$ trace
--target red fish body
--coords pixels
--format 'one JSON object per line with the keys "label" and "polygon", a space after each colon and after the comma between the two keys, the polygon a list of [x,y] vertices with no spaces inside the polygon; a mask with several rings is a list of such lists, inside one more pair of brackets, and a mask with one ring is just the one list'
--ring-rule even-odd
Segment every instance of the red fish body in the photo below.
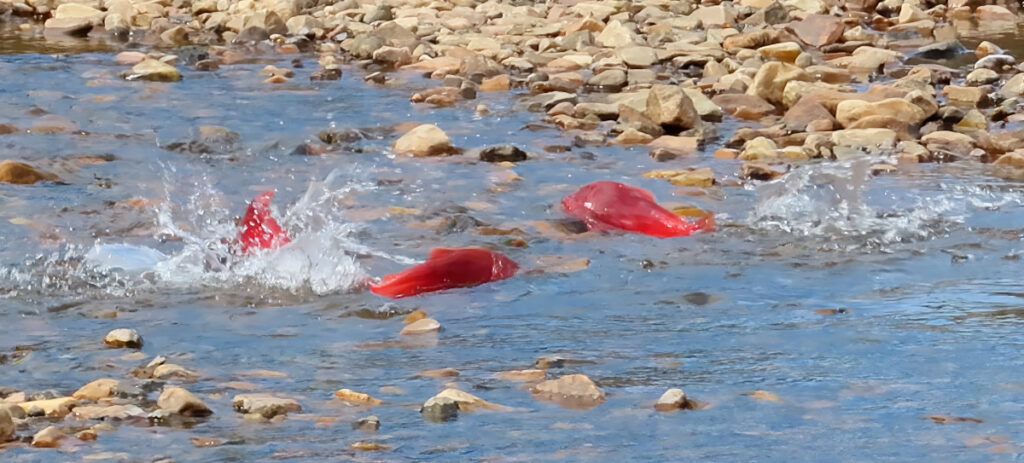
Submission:
{"label": "red fish body", "polygon": [[516,273],[519,267],[515,262],[502,254],[481,248],[466,248],[458,249],[436,248],[431,251],[427,261],[398,273],[384,276],[380,283],[370,285],[370,290],[379,295],[391,298],[400,298],[430,292],[461,287],[469,287],[510,277]]}
{"label": "red fish body", "polygon": [[693,221],[688,221],[665,209],[658,205],[652,193],[644,189],[610,181],[598,181],[584,186],[563,199],[562,205],[567,214],[585,222],[589,230],[602,230],[619,229],[662,238],[669,237],[687,236],[698,231],[705,231],[713,228],[713,221],[709,216]]}
{"label": "red fish body", "polygon": [[274,191],[268,191],[258,195],[250,202],[242,221],[242,228],[239,234],[239,241],[243,255],[253,251],[263,249],[274,249],[289,243],[290,239],[288,234],[270,214],[270,203],[274,195]]}

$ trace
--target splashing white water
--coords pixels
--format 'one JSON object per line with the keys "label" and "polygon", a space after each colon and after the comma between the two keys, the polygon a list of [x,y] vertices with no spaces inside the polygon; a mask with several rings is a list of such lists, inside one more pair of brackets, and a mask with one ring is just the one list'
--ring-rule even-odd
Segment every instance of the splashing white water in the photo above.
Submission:
{"label": "splashing white water", "polygon": [[141,243],[99,242],[84,246],[69,245],[57,253],[39,258],[20,267],[3,269],[2,281],[12,282],[6,294],[13,297],[24,292],[26,283],[35,291],[74,293],[96,291],[115,296],[123,296],[160,288],[208,288],[259,287],[301,294],[311,292],[318,295],[348,291],[362,286],[369,277],[357,260],[358,256],[376,256],[407,264],[417,261],[374,250],[357,241],[358,226],[344,220],[343,198],[352,193],[372,189],[374,185],[346,182],[347,178],[358,178],[353,173],[337,170],[320,182],[314,182],[293,205],[272,213],[292,237],[292,242],[280,248],[241,256],[232,252],[232,241],[239,233],[234,219],[244,211],[246,203],[232,204],[203,177],[192,185],[165,179],[166,197],[156,208],[157,239],[168,243]]}
{"label": "splashing white water", "polygon": [[981,209],[996,209],[1009,203],[1024,204],[1024,200],[1019,192],[995,191],[977,186],[956,183],[951,186],[940,183],[908,188],[887,189],[869,184],[873,177],[870,170],[871,160],[861,159],[856,161],[802,166],[773,181],[752,187],[758,195],[758,201],[748,219],[748,225],[759,230],[784,232],[796,236],[848,241],[852,247],[876,247],[894,243],[927,239],[949,231],[952,226],[963,223],[972,212]]}

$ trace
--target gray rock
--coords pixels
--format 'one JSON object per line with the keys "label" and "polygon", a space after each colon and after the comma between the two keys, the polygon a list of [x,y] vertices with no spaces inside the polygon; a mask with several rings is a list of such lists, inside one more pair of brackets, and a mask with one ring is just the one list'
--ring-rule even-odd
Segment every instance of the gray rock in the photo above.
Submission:
{"label": "gray rock", "polygon": [[361,418],[352,423],[352,428],[355,429],[367,432],[376,432],[380,427],[380,419],[376,416],[370,416]]}
{"label": "gray rock", "polygon": [[298,412],[302,410],[301,404],[291,399],[277,397],[267,394],[241,394],[234,397],[233,402],[233,406],[239,413],[259,415],[264,418],[269,419],[279,415],[284,415],[290,412]]}
{"label": "gray rock", "polygon": [[429,421],[440,422],[448,421],[456,418],[459,411],[459,405],[457,401],[450,397],[442,396],[436,396],[427,400],[421,409],[421,413],[424,418]]}
{"label": "gray rock", "polygon": [[378,5],[375,9],[368,13],[363,18],[363,22],[367,24],[371,24],[378,21],[389,21],[394,19],[393,11],[391,7],[387,5]]}
{"label": "gray rock", "polygon": [[587,85],[593,87],[597,87],[601,89],[616,91],[622,89],[627,83],[627,73],[620,69],[609,69],[597,74],[587,81]]}

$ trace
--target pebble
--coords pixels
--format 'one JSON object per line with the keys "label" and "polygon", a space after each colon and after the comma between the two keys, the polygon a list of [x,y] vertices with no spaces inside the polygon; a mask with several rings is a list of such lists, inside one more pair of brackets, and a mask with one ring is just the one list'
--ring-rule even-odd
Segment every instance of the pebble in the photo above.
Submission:
{"label": "pebble", "polygon": [[105,344],[116,348],[141,348],[143,344],[143,340],[139,333],[133,329],[123,329],[116,329],[111,331],[105,336],[104,341]]}
{"label": "pebble", "polygon": [[211,415],[213,413],[206,403],[184,388],[172,386],[169,386],[164,388],[157,401],[157,406],[162,410],[189,417],[203,417]]}

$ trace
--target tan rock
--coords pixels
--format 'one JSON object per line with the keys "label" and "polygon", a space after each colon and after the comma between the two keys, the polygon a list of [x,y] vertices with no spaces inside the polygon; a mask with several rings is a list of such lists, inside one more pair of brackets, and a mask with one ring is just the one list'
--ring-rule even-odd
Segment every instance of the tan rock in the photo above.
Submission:
{"label": "tan rock", "polygon": [[786,171],[761,162],[745,162],[741,167],[740,178],[751,180],[766,181],[770,181],[778,178],[784,175]]}
{"label": "tan rock", "polygon": [[1002,155],[992,164],[999,166],[1017,169],[1024,169],[1024,150],[1017,150]]}
{"label": "tan rock", "polygon": [[170,363],[166,363],[155,367],[152,373],[152,378],[157,379],[164,379],[166,380],[173,379],[185,381],[192,381],[198,378],[198,374],[187,369],[180,365]]}
{"label": "tan rock", "polygon": [[628,46],[617,50],[617,54],[628,67],[633,68],[647,68],[657,63],[658,59],[654,49],[650,47],[638,46]]}
{"label": "tan rock", "polygon": [[906,24],[928,19],[929,17],[926,13],[919,8],[916,4],[907,2],[902,5],[897,20],[898,24]]}
{"label": "tan rock", "polygon": [[460,376],[460,372],[458,370],[451,368],[443,368],[439,369],[422,370],[415,375],[421,377],[444,378],[452,378]]}
{"label": "tan rock", "polygon": [[983,41],[976,47],[975,52],[978,59],[983,58],[990,55],[998,55],[1004,53],[1003,49],[1002,49],[993,43],[988,41]]}
{"label": "tan rock", "polygon": [[770,62],[764,64],[756,73],[752,84],[746,93],[757,96],[771,103],[780,104],[783,100],[783,92],[787,83],[794,81],[812,81],[813,77],[801,68],[791,64],[776,62]]}
{"label": "tan rock", "polygon": [[544,381],[534,386],[531,390],[534,396],[541,400],[555,401],[568,408],[588,408],[601,404],[605,399],[605,394],[590,378],[582,374],[564,375],[556,379]]}
{"label": "tan rock", "polygon": [[716,121],[721,120],[723,113],[723,109],[713,102],[698,88],[686,87],[683,90],[690,99],[694,107],[701,119],[712,121]]}
{"label": "tan rock", "polygon": [[976,109],[970,109],[961,120],[954,125],[954,130],[958,132],[965,133],[976,131],[988,131],[988,119],[981,112]]}
{"label": "tan rock", "polygon": [[788,27],[801,41],[810,46],[815,47],[820,47],[834,43],[842,37],[845,27],[841,18],[830,15],[812,14],[805,17],[801,20],[790,24]]}
{"label": "tan rock", "polygon": [[716,180],[712,169],[704,166],[699,168],[691,168],[679,170],[665,170],[649,171],[644,173],[644,177],[655,178],[666,178],[672,185],[683,187],[709,187],[715,184]]}
{"label": "tan rock", "polygon": [[123,328],[110,331],[104,338],[104,344],[118,348],[141,348],[143,341],[138,332],[133,329],[125,329]]}
{"label": "tan rock", "polygon": [[479,87],[479,91],[484,92],[497,92],[510,90],[511,86],[511,82],[509,77],[506,73],[492,77],[483,79]]}
{"label": "tan rock", "polygon": [[618,20],[611,20],[595,38],[595,43],[599,46],[607,48],[617,48],[624,47],[636,44],[638,41],[635,34]]}
{"label": "tan rock", "polygon": [[795,42],[783,42],[762,47],[757,49],[758,53],[767,58],[788,63],[795,63],[796,59],[803,51],[799,44]]}
{"label": "tan rock", "polygon": [[32,444],[33,447],[46,448],[54,448],[58,447],[61,440],[66,437],[66,434],[60,429],[53,426],[49,426],[37,432],[33,437]]}
{"label": "tan rock", "polygon": [[833,59],[829,63],[837,66],[842,67],[857,73],[872,73],[876,72],[885,64],[891,62],[899,62],[902,56],[899,52],[867,46],[857,48],[850,56]]}
{"label": "tan rock", "polygon": [[25,185],[32,184],[42,181],[55,181],[58,179],[55,175],[39,171],[30,165],[15,161],[5,160],[0,163],[0,182]]}
{"label": "tan rock", "polygon": [[775,106],[756,95],[728,93],[714,96],[711,101],[721,108],[725,112],[737,118],[749,120],[759,120],[775,112]]}
{"label": "tan rock", "polygon": [[755,49],[778,42],[779,32],[773,29],[760,29],[757,30],[734,35],[728,37],[723,40],[722,45],[723,49],[730,52],[735,52],[742,49]]}
{"label": "tan rock", "polygon": [[780,156],[778,147],[774,141],[765,137],[761,136],[750,140],[745,143],[738,159],[746,161],[758,161],[778,159]]}
{"label": "tan rock", "polygon": [[123,72],[121,76],[128,81],[139,80],[165,82],[172,82],[181,80],[181,74],[174,66],[152,58],[148,58],[133,66],[131,70]]}
{"label": "tan rock", "polygon": [[659,411],[669,411],[683,409],[694,408],[692,401],[688,399],[685,393],[682,389],[674,388],[665,391],[655,404],[654,408]]}
{"label": "tan rock", "polygon": [[1024,96],[1024,73],[1018,73],[1007,80],[998,92],[1001,97],[1006,98],[1010,98]]}
{"label": "tan rock", "polygon": [[529,369],[527,370],[517,370],[503,371],[496,374],[498,378],[506,381],[525,382],[538,382],[546,379],[546,371],[539,369]]}
{"label": "tan rock", "polygon": [[414,156],[435,156],[451,154],[455,151],[450,139],[440,128],[432,124],[424,124],[414,128],[395,141],[392,147],[393,151],[398,154],[410,154]]}
{"label": "tan rock", "polygon": [[654,137],[646,133],[641,132],[633,127],[628,127],[612,140],[613,144],[628,146],[631,145],[644,145],[653,141]]}
{"label": "tan rock", "polygon": [[647,99],[645,115],[654,122],[660,125],[684,130],[695,127],[699,120],[699,116],[691,100],[681,87],[669,85],[653,85]]}
{"label": "tan rock", "polygon": [[93,26],[92,20],[88,18],[49,18],[44,23],[44,32],[48,35],[58,35],[85,36],[92,30]]}
{"label": "tan rock", "polygon": [[106,378],[93,381],[85,385],[72,394],[73,398],[78,399],[91,400],[95,401],[104,398],[113,397],[119,388],[120,381],[113,379]]}
{"label": "tan rock", "polygon": [[656,151],[664,151],[672,154],[676,156],[685,156],[697,151],[699,144],[699,140],[695,137],[691,137],[663,135],[647,144],[651,150],[652,154]]}
{"label": "tan rock", "polygon": [[965,78],[965,83],[970,86],[978,86],[992,84],[999,81],[999,74],[993,70],[984,68],[972,70]]}
{"label": "tan rock", "polygon": [[341,389],[335,392],[335,397],[346,402],[363,405],[372,405],[370,406],[380,405],[382,401],[373,397],[368,394],[355,391],[348,389]]}
{"label": "tan rock", "polygon": [[836,118],[844,127],[848,127],[858,120],[871,116],[890,116],[903,120],[912,125],[920,124],[927,116],[921,108],[904,99],[890,98],[875,102],[870,102],[859,100],[849,100],[840,102],[837,106],[836,113]]}
{"label": "tan rock", "polygon": [[950,85],[943,87],[942,94],[946,98],[950,104],[969,107],[973,108],[985,106],[988,102],[988,94],[984,89],[977,87],[969,87]]}
{"label": "tan rock", "polygon": [[169,386],[164,388],[158,399],[157,404],[160,409],[184,416],[199,417],[210,416],[213,412],[202,400],[187,390],[180,387]]}
{"label": "tan rock", "polygon": [[813,127],[818,130],[832,130],[836,122],[832,114],[821,104],[811,98],[803,98],[790,108],[783,116],[783,120],[789,130],[798,132],[809,131],[808,127]]}
{"label": "tan rock", "polygon": [[735,24],[737,15],[737,11],[733,8],[731,4],[720,4],[709,6],[700,6],[694,12],[690,14],[689,18],[699,20],[706,30],[713,27],[731,26]]}
{"label": "tan rock", "polygon": [[67,415],[77,404],[77,400],[71,397],[63,397],[59,398],[24,402],[18,404],[26,413],[35,407],[43,410],[45,416],[54,417],[62,417]]}
{"label": "tan rock", "polygon": [[379,48],[372,53],[372,58],[374,62],[392,66],[399,67],[413,63],[413,58],[409,49],[404,47],[398,47],[384,46]]}
{"label": "tan rock", "polygon": [[415,335],[436,332],[441,329],[441,324],[436,320],[432,318],[425,318],[405,326],[400,332],[401,335]]}
{"label": "tan rock", "polygon": [[134,65],[139,63],[147,59],[147,55],[141,52],[133,51],[126,51],[118,53],[115,57],[115,63],[123,65]]}
{"label": "tan rock", "polygon": [[998,5],[984,5],[978,7],[975,11],[975,17],[981,22],[1012,22],[1017,20],[1016,15],[1005,7]]}
{"label": "tan rock", "polygon": [[938,151],[950,153],[961,156],[966,156],[975,148],[977,144],[973,138],[965,134],[949,131],[936,131],[923,136],[920,141],[930,152],[935,153]]}
{"label": "tan rock", "polygon": [[892,149],[896,146],[897,136],[896,132],[890,129],[885,129],[874,128],[870,129],[849,129],[836,131],[832,133],[832,143],[837,146],[846,147],[873,149],[871,148]]}

